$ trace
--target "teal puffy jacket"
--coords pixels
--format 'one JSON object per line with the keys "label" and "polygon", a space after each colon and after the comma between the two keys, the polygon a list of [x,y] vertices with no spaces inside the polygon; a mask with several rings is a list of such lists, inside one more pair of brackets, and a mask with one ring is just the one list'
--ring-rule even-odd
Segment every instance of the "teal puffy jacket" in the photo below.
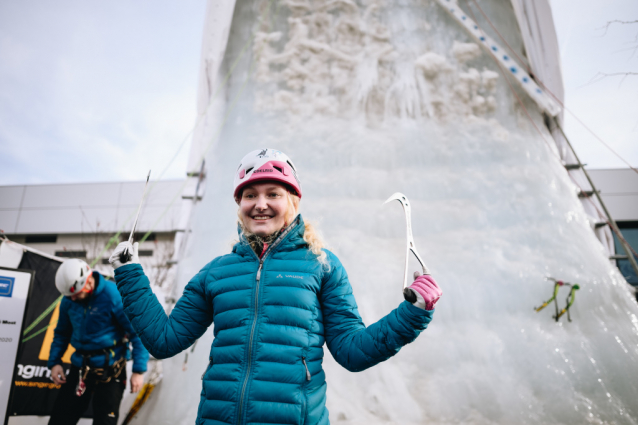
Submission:
{"label": "teal puffy jacket", "polygon": [[297,220],[271,245],[260,260],[243,238],[233,248],[232,253],[217,258],[204,267],[187,285],[183,294],[168,317],[150,289],[148,280],[139,264],[125,265],[115,270],[115,278],[123,298],[125,311],[145,346],[157,358],[171,357],[192,345],[214,321],[214,339],[210,353],[210,362],[203,376],[203,386],[196,424],[329,424],[326,406],[326,381],[322,365],[324,340],[337,362],[350,371],[361,371],[386,360],[398,352],[401,347],[413,341],[431,320],[433,312],[420,309],[405,301],[400,306],[378,322],[366,328],[359,314],[346,272],[336,256],[327,250],[329,269],[320,264],[303,239],[304,223],[299,215]]}

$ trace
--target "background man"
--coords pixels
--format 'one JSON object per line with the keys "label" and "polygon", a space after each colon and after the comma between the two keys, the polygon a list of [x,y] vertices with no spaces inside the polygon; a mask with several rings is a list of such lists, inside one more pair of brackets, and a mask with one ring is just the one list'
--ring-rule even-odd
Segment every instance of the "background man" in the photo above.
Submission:
{"label": "background man", "polygon": [[[59,321],[55,330],[48,363],[53,381],[62,387],[56,400],[49,424],[76,424],[86,410],[93,394],[93,424],[116,424],[119,416],[119,407],[126,384],[126,361],[129,356],[128,343],[133,345],[133,373],[131,377],[131,391],[136,392],[141,389],[149,355],[124,313],[121,298],[115,284],[91,269],[87,263],[78,259],[70,259],[62,263],[56,274],[56,287],[64,296],[60,304]],[[71,357],[72,364],[68,378],[64,373],[61,359],[70,343],[76,350]]]}

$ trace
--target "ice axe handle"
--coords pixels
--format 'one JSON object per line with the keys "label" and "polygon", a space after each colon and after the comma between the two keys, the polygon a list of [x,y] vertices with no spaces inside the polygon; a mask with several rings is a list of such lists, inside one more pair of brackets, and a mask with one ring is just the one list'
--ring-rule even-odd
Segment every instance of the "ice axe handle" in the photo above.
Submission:
{"label": "ice axe handle", "polygon": [[403,293],[404,299],[410,303],[414,304],[417,300],[417,298],[414,292],[408,288],[404,288],[403,291]]}
{"label": "ice axe handle", "polygon": [[125,264],[130,261],[131,261],[132,257],[132,255],[128,250],[128,248],[121,253],[120,254],[119,259],[121,264]]}
{"label": "ice axe handle", "polygon": [[[138,221],[139,216],[142,208],[148,186],[148,184],[150,177],[151,169],[149,171],[140,203],[138,207],[137,212],[130,235],[128,241],[131,245],[133,243],[135,231]],[[119,255],[120,263],[125,264],[132,260],[132,255],[127,248]]]}
{"label": "ice axe handle", "polygon": [[[403,295],[405,300],[413,304],[417,301],[417,297],[415,291],[414,291],[408,288],[410,287],[405,287],[403,290]],[[418,276],[422,275],[420,272],[416,271],[413,276],[414,276],[415,281],[416,280]],[[426,271],[425,267],[423,266],[424,273],[422,274],[428,274],[430,273],[425,273]]]}

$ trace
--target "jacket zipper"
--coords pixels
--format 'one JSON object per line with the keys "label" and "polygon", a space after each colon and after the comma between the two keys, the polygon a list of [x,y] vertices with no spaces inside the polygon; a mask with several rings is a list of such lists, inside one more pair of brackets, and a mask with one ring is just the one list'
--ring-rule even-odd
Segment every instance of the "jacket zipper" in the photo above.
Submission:
{"label": "jacket zipper", "polygon": [[213,363],[213,357],[211,356],[209,356],[209,364],[201,376],[201,380],[203,381],[205,375],[208,371],[212,365]]}
{"label": "jacket zipper", "polygon": [[304,365],[306,373],[306,380],[309,381],[311,380],[311,375],[308,368],[306,361],[306,357],[302,357],[302,361]]}
{"label": "jacket zipper", "polygon": [[87,334],[87,307],[85,306],[83,310],[84,311],[83,313],[82,332],[82,337],[80,338],[80,342],[85,343],[85,338]]}
{"label": "jacket zipper", "polygon": [[263,261],[264,256],[260,262],[256,277],[255,307],[255,313],[252,326],[251,331],[249,342],[248,353],[248,365],[246,374],[242,388],[240,399],[238,414],[238,419],[237,423],[240,424],[242,419],[242,414],[245,391],[250,373],[251,372],[252,360],[251,356],[252,354],[252,348],[255,330],[257,321],[258,309],[258,303],[259,291],[261,272],[263,265]]}
{"label": "jacket zipper", "polygon": [[[248,355],[248,365],[246,374],[242,388],[238,410],[237,425],[241,424],[244,398],[247,384],[250,375],[252,364],[252,348],[258,313],[258,302],[261,271],[263,267],[263,264],[267,256],[298,224],[298,218],[292,223],[296,223],[286,233],[273,242],[263,254],[260,260],[256,278],[255,308],[255,312],[249,340]],[[251,249],[256,258],[257,257],[256,253]]]}
{"label": "jacket zipper", "polygon": [[[302,409],[301,424],[303,425],[305,422],[307,411],[306,413],[307,407],[307,400],[305,392],[305,388],[307,384],[302,384],[302,390],[301,388],[302,393],[301,395],[303,400]],[[302,362],[305,368],[306,376],[306,380],[307,382],[311,381],[311,375],[308,368],[305,356],[302,356]]]}

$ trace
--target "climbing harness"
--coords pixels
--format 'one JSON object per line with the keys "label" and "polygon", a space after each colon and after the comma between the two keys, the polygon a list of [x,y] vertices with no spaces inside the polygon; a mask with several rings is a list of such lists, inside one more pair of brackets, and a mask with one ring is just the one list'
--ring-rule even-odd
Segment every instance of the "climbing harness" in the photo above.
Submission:
{"label": "climbing harness", "polygon": [[[126,335],[120,342],[112,346],[106,348],[95,350],[79,350],[75,351],[82,357],[82,365],[79,371],[79,379],[76,388],[76,396],[81,397],[86,390],[86,382],[87,376],[91,373],[99,383],[107,383],[119,377],[126,366],[126,356],[123,356],[111,365],[109,365],[109,361],[112,354],[114,355],[113,349],[122,346],[128,346],[129,340]],[[90,358],[104,355],[105,360],[104,367],[100,368],[91,368],[89,365]]]}
{"label": "climbing harness", "polygon": [[[551,298],[546,301],[540,306],[534,308],[536,312],[539,312],[549,305],[553,301],[555,308],[555,315],[551,316],[558,322],[560,317],[567,313],[568,321],[572,322],[569,312],[570,307],[573,305],[575,298],[575,291],[581,288],[579,285],[566,282],[549,277],[545,280],[550,280],[554,282],[554,290]],[[558,294],[559,290],[563,286],[567,287],[571,287],[570,292],[566,300],[566,307],[559,311],[558,303],[556,298]]]}

